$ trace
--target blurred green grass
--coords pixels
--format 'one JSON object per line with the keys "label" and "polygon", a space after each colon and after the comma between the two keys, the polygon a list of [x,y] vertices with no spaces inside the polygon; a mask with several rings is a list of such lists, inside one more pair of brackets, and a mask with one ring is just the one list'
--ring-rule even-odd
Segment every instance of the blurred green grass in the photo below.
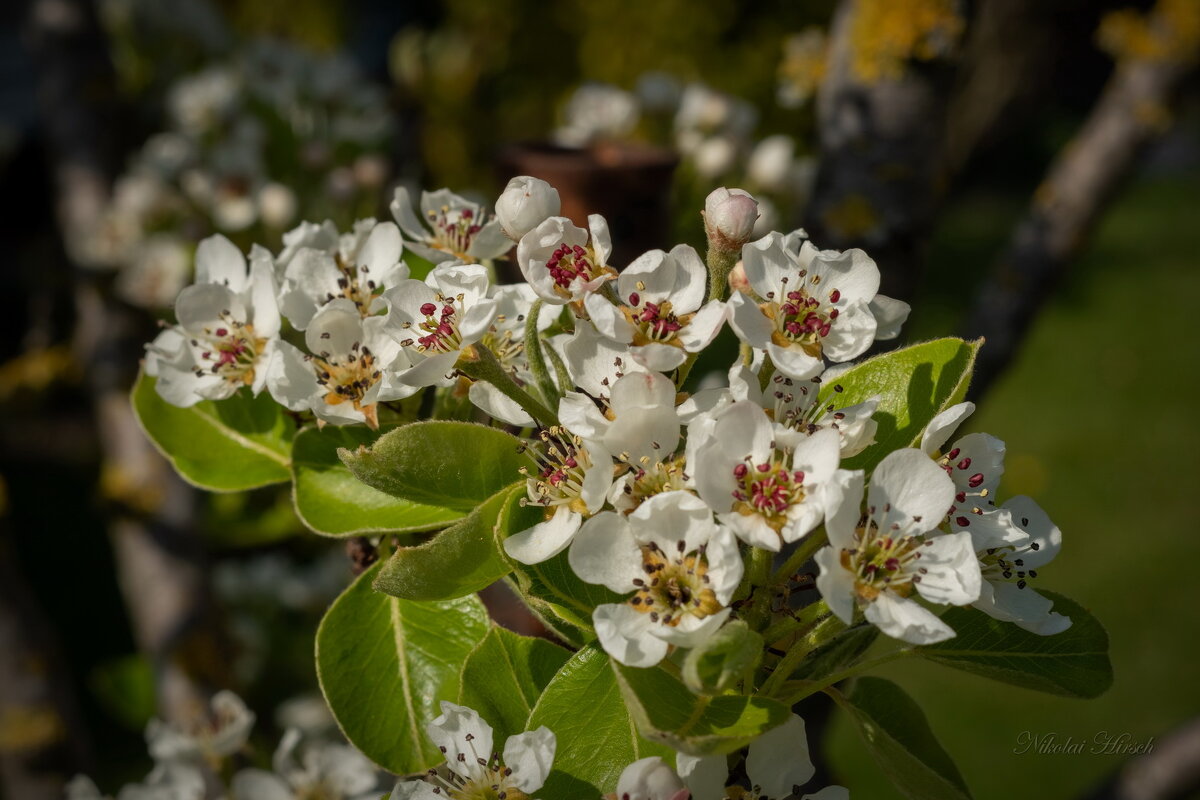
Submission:
{"label": "blurred green grass", "polygon": [[[1110,634],[1115,683],[1106,695],[1091,701],[1065,699],[1019,689],[914,660],[882,669],[881,676],[896,680],[922,705],[939,739],[958,763],[976,798],[1076,798],[1084,794],[1123,763],[1119,755],[1015,753],[1021,734],[1057,734],[1058,741],[1128,733],[1136,743],[1159,737],[1200,711],[1200,681],[1195,680],[1200,644],[1195,617],[1197,585],[1191,567],[1200,561],[1200,521],[1189,513],[1200,479],[1200,369],[1200,337],[1195,328],[1200,285],[1200,226],[1197,217],[1198,175],[1145,178],[1132,185],[1101,223],[1090,246],[1040,316],[1016,362],[984,401],[968,427],[995,434],[1007,442],[1007,471],[998,494],[1002,499],[1018,494],[1034,495],[1064,532],[1064,551],[1040,576],[1041,585],[1075,598],[1102,621]],[[958,308],[954,297],[967,298],[1011,227],[1018,204],[993,198],[968,198],[948,213],[931,255],[929,302],[912,330],[919,337],[950,334]],[[857,735],[837,714],[830,754],[836,776],[858,797],[900,798],[866,755]]]}

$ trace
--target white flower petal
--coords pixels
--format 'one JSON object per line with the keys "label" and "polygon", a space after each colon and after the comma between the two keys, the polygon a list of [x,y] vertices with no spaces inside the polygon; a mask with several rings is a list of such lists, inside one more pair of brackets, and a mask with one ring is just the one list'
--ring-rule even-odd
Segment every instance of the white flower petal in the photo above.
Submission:
{"label": "white flower petal", "polygon": [[771,322],[754,302],[744,294],[737,292],[732,295],[727,304],[728,322],[740,340],[757,349],[765,349],[771,343],[771,338],[774,328]]}
{"label": "white flower petal", "polygon": [[840,564],[840,550],[827,546],[816,552],[814,559],[819,569],[816,584],[821,596],[834,614],[845,624],[850,625],[853,621],[855,601],[855,591],[854,576]]}
{"label": "white flower petal", "polygon": [[809,756],[804,721],[793,713],[785,723],[766,732],[750,744],[746,764],[746,770],[752,784],[762,787],[764,794],[770,797],[786,797],[792,793],[792,787],[806,783],[816,771]]}
{"label": "white flower petal", "polygon": [[556,508],[552,517],[526,530],[513,535],[504,540],[505,551],[512,558],[524,564],[537,564],[549,559],[566,549],[579,530],[582,522],[582,516],[578,513],[570,510],[565,504]]}
{"label": "white flower petal", "polygon": [[954,631],[936,616],[911,599],[899,598],[889,591],[882,591],[866,608],[864,613],[867,620],[879,627],[882,632],[894,638],[914,644],[930,644],[946,640],[955,636]]}
{"label": "white flower petal", "polygon": [[483,769],[478,762],[479,758],[487,759],[493,751],[493,732],[491,727],[472,709],[442,700],[440,706],[443,714],[426,724],[426,731],[432,741],[445,753],[447,767],[464,778],[473,779],[483,774]]}
{"label": "white flower petal", "polygon": [[523,792],[531,795],[543,786],[552,766],[556,750],[556,738],[554,733],[544,725],[534,730],[509,737],[505,744],[503,755],[503,764],[512,771],[511,781]]}
{"label": "white flower petal", "polygon": [[413,240],[420,241],[426,240],[429,235],[415,212],[412,200],[408,191],[404,186],[396,188],[393,199],[390,205],[390,209],[399,226],[407,237]]}
{"label": "white flower petal", "polygon": [[920,595],[931,602],[958,605],[965,605],[973,602],[979,597],[981,578],[979,562],[969,532],[933,536],[920,548],[919,564],[922,569],[921,580],[916,586]]}
{"label": "white flower petal", "polygon": [[589,583],[600,584],[619,594],[635,591],[634,579],[640,577],[643,562],[640,549],[628,522],[618,514],[611,512],[604,512],[589,519],[581,526],[570,547],[568,558],[571,568],[580,579]]}
{"label": "white flower petal", "polygon": [[953,503],[955,492],[954,484],[942,469],[918,449],[894,450],[875,469],[868,493],[868,506],[876,509],[875,518],[882,530],[888,530],[895,524],[908,533],[918,533],[932,529],[940,523]]}
{"label": "white flower petal", "polygon": [[649,667],[658,664],[666,654],[669,644],[652,634],[650,629],[656,624],[649,619],[649,614],[640,612],[625,604],[604,604],[597,607],[593,613],[593,625],[603,649],[621,664],[632,667]]}
{"label": "white flower petal", "polygon": [[621,800],[678,800],[678,795],[685,787],[683,782],[675,772],[658,756],[651,756],[632,763],[624,769],[619,777],[615,796]]}
{"label": "white flower petal", "polygon": [[970,402],[963,402],[950,407],[936,415],[927,426],[922,438],[920,449],[928,455],[932,456],[941,449],[961,424],[975,409],[975,404]]}
{"label": "white flower petal", "polygon": [[398,781],[387,800],[445,800],[446,794],[436,791],[432,785],[422,780],[416,780]]}
{"label": "white flower petal", "polygon": [[246,261],[241,251],[225,236],[218,234],[203,239],[198,245],[195,258],[196,284],[216,284],[225,286],[235,293],[239,293],[245,288],[247,277]]}
{"label": "white flower petal", "polygon": [[692,800],[725,800],[725,789],[729,776],[726,755],[696,757],[683,753],[676,753],[676,770],[690,791]]}
{"label": "white flower petal", "polygon": [[1031,497],[1021,495],[1006,500],[1001,508],[1010,512],[1013,523],[1029,536],[1029,549],[1021,555],[1025,567],[1036,569],[1051,561],[1061,549],[1062,539],[1061,532],[1044,511]]}

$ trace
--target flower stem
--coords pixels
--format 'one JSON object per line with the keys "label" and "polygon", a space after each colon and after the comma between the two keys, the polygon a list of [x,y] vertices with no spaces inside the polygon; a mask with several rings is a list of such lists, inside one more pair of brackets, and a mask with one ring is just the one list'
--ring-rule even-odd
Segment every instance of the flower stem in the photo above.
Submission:
{"label": "flower stem", "polygon": [[822,691],[842,681],[868,671],[897,659],[911,655],[914,651],[910,648],[900,648],[883,654],[875,658],[860,662],[823,678],[818,681],[806,681],[804,688],[781,699],[781,701],[790,706],[817,692]]}
{"label": "flower stem", "polygon": [[746,597],[751,600],[750,606],[743,616],[749,626],[756,630],[766,624],[769,614],[771,594],[769,587],[770,571],[774,553],[763,548],[751,547],[748,555],[745,572]]}
{"label": "flower stem", "polygon": [[540,297],[532,305],[525,320],[524,337],[524,352],[531,371],[543,399],[551,405],[556,405],[560,397],[558,390],[550,376],[543,353],[541,340],[538,328],[538,318],[544,302]]}
{"label": "flower stem", "polygon": [[468,358],[467,350],[455,365],[462,373],[475,380],[482,380],[491,384],[519,405],[532,417],[544,426],[558,425],[557,416],[548,408],[517,385],[488,348],[478,344],[469,349],[474,358]]}
{"label": "flower stem", "polygon": [[550,362],[553,366],[559,385],[563,391],[569,390],[574,386],[574,382],[562,359],[553,347],[547,346],[544,352]]}
{"label": "flower stem", "polygon": [[819,533],[815,531],[811,532],[799,542],[796,548],[783,564],[774,574],[771,580],[772,586],[784,583],[826,543],[827,538],[822,528]]}
{"label": "flower stem", "polygon": [[820,600],[802,610],[799,615],[813,620],[810,626],[797,640],[782,658],[763,685],[761,693],[768,696],[774,696],[785,684],[792,673],[809,654],[828,639],[832,633],[843,627],[843,623],[830,613],[824,601]]}
{"label": "flower stem", "polygon": [[730,273],[740,257],[740,249],[722,249],[710,246],[706,255],[706,259],[709,276],[709,285],[708,300],[726,300],[729,296],[729,283],[728,278]]}
{"label": "flower stem", "polygon": [[678,369],[676,373],[675,382],[678,391],[682,389],[698,356],[698,353],[689,353],[685,361]]}

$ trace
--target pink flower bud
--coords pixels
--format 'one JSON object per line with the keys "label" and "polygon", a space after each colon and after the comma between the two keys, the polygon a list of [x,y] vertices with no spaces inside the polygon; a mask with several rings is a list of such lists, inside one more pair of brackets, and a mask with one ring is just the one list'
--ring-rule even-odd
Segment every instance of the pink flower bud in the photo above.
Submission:
{"label": "pink flower bud", "polygon": [[715,190],[706,197],[704,216],[710,247],[715,247],[721,250],[738,250],[751,238],[754,227],[759,215],[758,203],[753,196],[741,189],[729,189],[722,187]]}

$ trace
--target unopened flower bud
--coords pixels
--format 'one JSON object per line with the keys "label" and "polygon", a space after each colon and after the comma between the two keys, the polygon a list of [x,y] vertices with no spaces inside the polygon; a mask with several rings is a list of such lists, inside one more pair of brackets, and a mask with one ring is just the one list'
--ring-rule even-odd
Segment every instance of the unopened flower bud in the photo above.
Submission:
{"label": "unopened flower bud", "polygon": [[526,176],[520,176],[511,179],[497,201],[495,207],[495,213],[505,234],[514,241],[518,241],[528,232],[550,217],[558,215],[561,207],[559,194],[557,190],[544,180]]}
{"label": "unopened flower bud", "polygon": [[757,202],[752,195],[740,189],[729,189],[721,187],[709,194],[705,203],[704,218],[710,248],[726,251],[740,251],[741,247],[750,239],[759,214]]}

